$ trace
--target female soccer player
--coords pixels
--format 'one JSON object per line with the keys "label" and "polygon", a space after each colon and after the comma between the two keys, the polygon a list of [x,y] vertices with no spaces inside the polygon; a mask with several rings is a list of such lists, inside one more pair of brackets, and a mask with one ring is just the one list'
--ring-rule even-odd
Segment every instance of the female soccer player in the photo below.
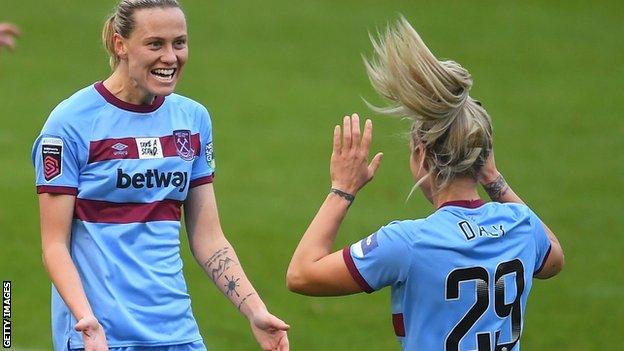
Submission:
{"label": "female soccer player", "polygon": [[176,0],[122,0],[104,26],[103,39],[110,56],[113,75],[81,90],[54,108],[33,148],[40,207],[43,259],[53,283],[52,296],[53,339],[55,349],[177,351],[206,350],[193,315],[184,277],[179,250],[179,231],[182,206],[184,211],[191,249],[195,258],[221,291],[249,320],[253,334],[264,350],[288,350],[287,325],[269,313],[246,276],[233,249],[221,230],[212,182],[215,169],[211,123],[207,110],[195,101],[173,93],[188,57],[187,28],[184,14]]}
{"label": "female soccer player", "polygon": [[[374,88],[393,103],[377,111],[412,119],[410,168],[417,185],[436,210],[427,218],[392,222],[371,235],[343,250],[331,253],[337,231],[357,192],[371,180],[380,163],[382,154],[378,154],[367,164],[373,125],[367,120],[361,137],[358,115],[345,116],[342,128],[335,127],[330,168],[332,188],[296,249],[288,270],[287,283],[291,291],[314,296],[353,294],[362,291],[369,293],[391,285],[393,324],[404,350],[518,350],[525,308],[533,277],[548,278],[558,273],[563,265],[562,249],[554,235],[511,189],[495,166],[490,118],[480,103],[469,96],[472,80],[468,72],[454,61],[438,61],[404,17],[378,42],[373,42],[378,60],[366,61],[368,73]],[[476,191],[480,180],[493,202],[483,202]]]}

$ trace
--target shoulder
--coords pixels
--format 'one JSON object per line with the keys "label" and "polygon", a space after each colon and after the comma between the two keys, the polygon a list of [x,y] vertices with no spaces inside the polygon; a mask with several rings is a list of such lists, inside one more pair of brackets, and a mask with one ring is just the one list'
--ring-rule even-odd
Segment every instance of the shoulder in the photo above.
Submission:
{"label": "shoulder", "polygon": [[89,126],[94,118],[99,115],[99,110],[106,107],[106,103],[97,92],[92,84],[78,91],[57,105],[51,112],[42,130],[42,134],[61,134],[65,136],[71,137],[75,134],[81,134],[86,130],[90,130]]}
{"label": "shoulder", "polygon": [[426,225],[426,219],[411,219],[409,220],[395,220],[380,228],[377,233],[379,233],[390,241],[402,242],[410,245],[419,239],[422,227]]}
{"label": "shoulder", "polygon": [[530,216],[532,212],[529,207],[524,204],[518,203],[506,203],[490,202],[485,205],[485,209],[487,212],[500,214],[511,218],[515,220],[522,220]]}
{"label": "shoulder", "polygon": [[188,97],[174,93],[166,97],[166,101],[171,104],[176,105],[176,107],[181,109],[189,113],[200,115],[198,116],[209,118],[209,113],[206,107],[200,103]]}
{"label": "shoulder", "polygon": [[51,113],[50,118],[57,118],[70,119],[90,111],[106,106],[106,101],[98,94],[93,85],[86,86],[88,87],[83,88],[64,100],[55,107]]}

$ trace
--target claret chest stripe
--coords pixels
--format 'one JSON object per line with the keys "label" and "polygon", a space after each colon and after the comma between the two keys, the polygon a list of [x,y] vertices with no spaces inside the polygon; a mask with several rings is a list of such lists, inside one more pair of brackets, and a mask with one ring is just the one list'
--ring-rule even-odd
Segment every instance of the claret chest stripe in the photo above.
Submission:
{"label": "claret chest stripe", "polygon": [[182,201],[165,199],[165,200],[148,203],[119,203],[104,201],[77,198],[75,206],[74,217],[85,222],[119,224],[138,223],[142,223],[154,221],[180,221]]}
{"label": "claret chest stripe", "polygon": [[140,159],[142,154],[146,150],[140,150],[138,144],[137,139],[157,139],[161,145],[150,147],[155,148],[162,148],[162,150],[156,150],[158,154],[162,153],[162,157],[179,157],[178,151],[181,146],[192,150],[195,156],[199,155],[201,148],[200,135],[197,133],[190,135],[190,145],[183,145],[176,147],[176,139],[173,134],[165,136],[155,137],[150,138],[148,137],[137,138],[133,137],[121,138],[113,138],[94,141],[90,142],[88,164],[98,162],[119,159]]}

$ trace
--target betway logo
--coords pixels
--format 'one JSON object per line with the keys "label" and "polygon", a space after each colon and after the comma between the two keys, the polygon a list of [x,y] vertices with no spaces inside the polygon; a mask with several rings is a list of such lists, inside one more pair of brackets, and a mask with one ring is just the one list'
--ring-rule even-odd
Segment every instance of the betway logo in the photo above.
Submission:
{"label": "betway logo", "polygon": [[186,188],[188,183],[188,177],[187,172],[160,172],[156,169],[149,169],[144,173],[138,173],[131,175],[124,173],[122,169],[117,169],[117,180],[116,184],[117,188],[128,188],[131,186],[138,189],[142,188],[165,187],[173,186],[179,188],[179,192],[183,192]]}

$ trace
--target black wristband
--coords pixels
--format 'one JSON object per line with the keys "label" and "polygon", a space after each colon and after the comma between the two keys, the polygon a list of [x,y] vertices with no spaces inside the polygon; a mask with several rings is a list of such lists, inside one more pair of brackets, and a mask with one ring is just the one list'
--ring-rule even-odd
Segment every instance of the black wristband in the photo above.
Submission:
{"label": "black wristband", "polygon": [[330,191],[330,192],[335,194],[341,197],[346,200],[351,204],[348,205],[351,205],[355,199],[355,196],[351,194],[345,192],[335,188],[331,188]]}

